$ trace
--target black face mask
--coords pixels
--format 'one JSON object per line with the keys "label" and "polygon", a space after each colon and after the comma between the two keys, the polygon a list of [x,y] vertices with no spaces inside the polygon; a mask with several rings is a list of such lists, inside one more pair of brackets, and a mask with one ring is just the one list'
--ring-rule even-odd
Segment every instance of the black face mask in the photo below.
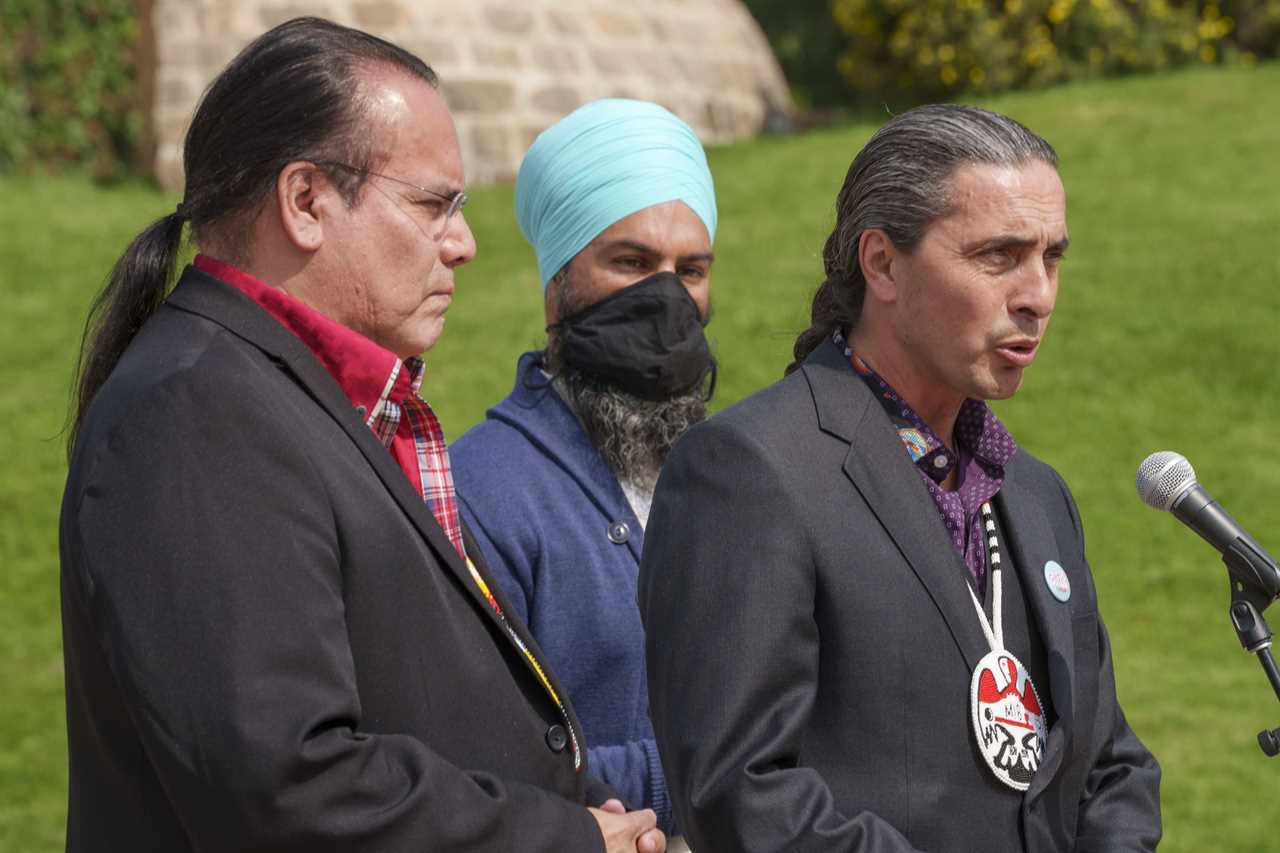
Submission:
{"label": "black face mask", "polygon": [[669,399],[692,390],[711,372],[714,378],[715,363],[706,340],[697,306],[677,275],[664,271],[624,288],[550,327],[557,333],[561,361],[588,376],[647,400]]}

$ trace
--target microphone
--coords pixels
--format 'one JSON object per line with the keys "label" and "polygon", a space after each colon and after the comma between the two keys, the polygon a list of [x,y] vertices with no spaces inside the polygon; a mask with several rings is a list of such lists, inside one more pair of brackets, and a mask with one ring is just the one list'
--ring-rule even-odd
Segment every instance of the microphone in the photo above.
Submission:
{"label": "microphone", "polygon": [[[1170,512],[1220,552],[1232,579],[1232,599],[1229,613],[1238,638],[1244,649],[1258,657],[1276,696],[1280,699],[1280,670],[1271,654],[1272,632],[1260,612],[1280,596],[1280,567],[1197,482],[1194,470],[1186,458],[1170,450],[1150,454],[1137,469],[1136,486],[1141,499],[1153,508]],[[1270,757],[1280,756],[1280,728],[1260,732],[1256,738],[1263,752]]]}
{"label": "microphone", "polygon": [[1268,603],[1280,597],[1280,565],[1199,485],[1193,468],[1185,457],[1173,451],[1161,451],[1149,455],[1138,468],[1136,478],[1137,491],[1144,502],[1155,509],[1170,512],[1222,554],[1224,562],[1235,580],[1264,596]]}

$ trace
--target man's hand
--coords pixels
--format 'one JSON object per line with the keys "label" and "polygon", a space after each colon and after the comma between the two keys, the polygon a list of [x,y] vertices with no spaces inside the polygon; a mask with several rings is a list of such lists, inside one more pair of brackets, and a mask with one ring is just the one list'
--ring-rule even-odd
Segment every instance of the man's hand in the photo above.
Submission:
{"label": "man's hand", "polygon": [[588,809],[599,825],[605,841],[607,853],[664,853],[666,846],[666,837],[656,826],[656,814],[648,809],[628,813],[619,799],[609,799],[598,808]]}

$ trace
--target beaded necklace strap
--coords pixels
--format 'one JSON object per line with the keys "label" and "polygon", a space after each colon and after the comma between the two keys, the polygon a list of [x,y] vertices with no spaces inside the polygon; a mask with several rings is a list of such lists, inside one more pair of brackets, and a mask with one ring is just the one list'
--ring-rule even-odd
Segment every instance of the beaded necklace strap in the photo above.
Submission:
{"label": "beaded necklace strap", "polygon": [[987,543],[989,558],[989,564],[993,572],[999,571],[1001,559],[997,534],[990,502],[982,503],[980,510],[983,521],[984,530],[987,537]]}
{"label": "beaded necklace strap", "polygon": [[1002,597],[1001,559],[997,533],[990,502],[984,502],[981,507],[981,513],[989,557],[990,573],[989,581],[992,585],[993,605],[993,618],[989,621],[972,587],[969,590],[983,630],[992,651],[1003,650]]}

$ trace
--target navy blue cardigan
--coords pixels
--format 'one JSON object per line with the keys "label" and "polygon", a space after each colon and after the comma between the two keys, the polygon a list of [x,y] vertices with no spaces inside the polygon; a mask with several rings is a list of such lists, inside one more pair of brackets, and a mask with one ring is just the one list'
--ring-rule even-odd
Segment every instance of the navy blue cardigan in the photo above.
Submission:
{"label": "navy blue cardigan", "polygon": [[648,713],[643,630],[636,601],[636,583],[644,533],[611,469],[589,441],[578,420],[539,370],[540,352],[521,356],[512,393],[487,412],[486,420],[459,438],[450,451],[461,512],[492,572],[531,631],[571,697],[586,734],[590,771],[615,788],[631,808],[653,808],[664,831],[674,830],[672,811]]}

